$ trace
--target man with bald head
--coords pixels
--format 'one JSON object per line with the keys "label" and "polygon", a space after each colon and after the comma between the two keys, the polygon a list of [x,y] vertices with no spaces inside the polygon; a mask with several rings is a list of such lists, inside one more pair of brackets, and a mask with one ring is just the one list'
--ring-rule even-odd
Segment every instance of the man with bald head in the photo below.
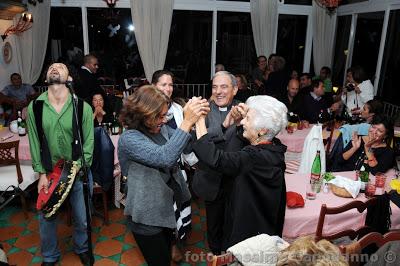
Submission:
{"label": "man with bald head", "polygon": [[76,93],[79,97],[83,99],[89,103],[91,103],[92,97],[97,92],[102,91],[101,87],[96,75],[99,65],[97,57],[91,54],[89,54],[84,56],[83,61],[83,66],[78,71],[78,78],[76,86]]}
{"label": "man with bald head", "polygon": [[[28,105],[28,124],[30,151],[32,159],[32,166],[35,172],[39,174],[38,193],[43,190],[45,194],[49,193],[49,182],[46,175],[51,172],[55,164],[60,160],[74,160],[81,164],[82,156],[78,140],[74,138],[78,133],[78,128],[74,126],[77,121],[73,118],[73,100],[70,92],[65,84],[69,76],[68,68],[62,63],[55,63],[50,66],[47,72],[48,91],[44,92],[34,101]],[[72,208],[74,230],[73,235],[74,250],[84,265],[90,265],[90,258],[88,250],[87,224],[83,191],[83,181],[77,176],[69,194],[69,198]],[[56,265],[61,253],[57,247],[57,223],[56,219],[47,220],[41,213],[39,219],[41,250],[43,261],[42,265]],[[92,160],[94,141],[93,115],[91,107],[86,103],[80,100],[77,106],[82,106],[81,123],[83,143],[82,142],[85,167],[90,168]],[[90,170],[88,179],[91,180]]]}
{"label": "man with bald head", "polygon": [[288,112],[292,112],[298,115],[301,107],[302,98],[299,94],[300,84],[298,80],[296,79],[291,79],[288,84],[287,88],[287,92],[285,94],[278,98],[278,100],[285,104],[288,109]]}

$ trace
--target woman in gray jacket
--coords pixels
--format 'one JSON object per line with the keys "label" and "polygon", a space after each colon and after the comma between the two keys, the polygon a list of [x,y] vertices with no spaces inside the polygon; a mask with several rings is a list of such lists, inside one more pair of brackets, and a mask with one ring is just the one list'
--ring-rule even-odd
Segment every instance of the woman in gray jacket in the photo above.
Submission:
{"label": "woman in gray jacket", "polygon": [[128,224],[149,266],[155,265],[159,266],[170,265],[171,259],[171,248],[172,232],[176,227],[176,223],[173,205],[190,199],[190,194],[177,162],[177,160],[191,139],[189,132],[199,117],[208,113],[209,108],[206,100],[196,99],[190,100],[184,108],[184,118],[180,126],[175,130],[165,126],[169,100],[165,94],[153,86],[143,86],[127,99],[121,112],[120,119],[127,130],[121,135],[118,145],[118,155],[122,172],[127,178],[127,199],[124,213],[128,216]]}

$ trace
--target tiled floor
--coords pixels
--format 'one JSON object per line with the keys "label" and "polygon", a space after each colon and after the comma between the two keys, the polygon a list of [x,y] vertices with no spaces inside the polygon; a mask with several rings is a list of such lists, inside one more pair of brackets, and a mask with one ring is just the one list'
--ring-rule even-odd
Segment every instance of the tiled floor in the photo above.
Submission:
{"label": "tiled floor", "polygon": [[[112,209],[110,212],[110,224],[107,226],[103,225],[102,219],[93,216],[92,225],[92,239],[94,255],[96,260],[95,265],[101,266],[102,265],[146,265],[139,249],[136,244],[132,235],[127,229],[125,225],[125,218],[121,209]],[[3,246],[6,252],[10,264],[19,266],[32,265],[40,265],[42,261],[40,254],[38,223],[38,216],[33,211],[29,213],[29,219],[25,219],[24,215],[18,205],[8,207],[1,211],[0,216],[0,242]],[[193,228],[189,237],[183,244],[182,249],[185,259],[180,265],[206,265],[204,260],[205,255],[208,251],[206,241],[206,227],[204,203],[195,200],[192,204],[192,216]],[[72,250],[72,226],[68,226],[65,213],[60,213],[58,231],[59,246],[62,254],[59,265],[81,265],[79,259]]]}

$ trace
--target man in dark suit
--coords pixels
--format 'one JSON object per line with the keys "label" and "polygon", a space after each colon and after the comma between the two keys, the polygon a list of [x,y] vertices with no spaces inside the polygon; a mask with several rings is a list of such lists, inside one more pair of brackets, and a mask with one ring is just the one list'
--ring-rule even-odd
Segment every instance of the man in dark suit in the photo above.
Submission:
{"label": "man in dark suit", "polygon": [[[200,162],[193,178],[192,188],[195,194],[205,200],[207,223],[207,236],[210,249],[215,254],[220,254],[225,248],[223,244],[227,221],[225,221],[225,214],[228,201],[232,187],[233,179],[225,178],[215,169],[211,169]],[[215,74],[212,81],[212,95],[210,105],[210,112],[206,118],[206,124],[208,131],[217,147],[226,151],[239,151],[242,147],[242,141],[237,138],[235,125],[226,129],[223,124],[233,105],[234,106],[240,103],[234,99],[238,89],[235,77],[227,71],[220,71]]]}
{"label": "man in dark suit", "polygon": [[76,88],[76,94],[81,98],[88,102],[90,104],[92,99],[91,99],[94,94],[102,90],[98,81],[96,75],[98,68],[98,59],[93,55],[89,54],[83,57],[83,66],[78,71],[78,75],[79,75]]}
{"label": "man in dark suit", "polygon": [[338,109],[340,105],[338,102],[334,103],[330,106],[329,105],[325,98],[323,98],[324,93],[324,86],[323,81],[319,79],[312,80],[312,91],[305,95],[303,99],[303,105],[302,112],[300,115],[301,118],[311,123],[324,122],[320,119],[327,116],[326,114],[331,114]]}

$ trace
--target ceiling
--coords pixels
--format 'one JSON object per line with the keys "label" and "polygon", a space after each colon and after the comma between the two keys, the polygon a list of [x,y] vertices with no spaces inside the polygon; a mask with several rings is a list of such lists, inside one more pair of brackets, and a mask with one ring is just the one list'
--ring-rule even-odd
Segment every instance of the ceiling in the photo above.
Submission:
{"label": "ceiling", "polygon": [[26,1],[20,0],[1,0],[0,3],[0,19],[7,20],[12,20],[15,15],[23,12],[27,10],[27,8],[25,4],[22,3]]}

